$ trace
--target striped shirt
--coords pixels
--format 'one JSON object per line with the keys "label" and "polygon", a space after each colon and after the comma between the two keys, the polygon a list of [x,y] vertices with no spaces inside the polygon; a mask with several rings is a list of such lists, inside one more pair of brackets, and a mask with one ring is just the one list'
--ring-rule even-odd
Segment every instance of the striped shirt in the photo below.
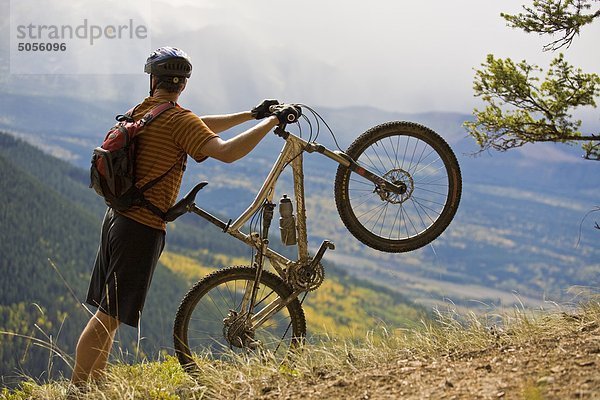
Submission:
{"label": "striped shirt", "polygon": [[[137,138],[136,151],[136,186],[140,187],[169,171],[166,175],[143,194],[153,204],[165,213],[175,202],[179,192],[188,154],[199,163],[207,158],[200,152],[205,143],[217,136],[206,125],[200,118],[190,111],[177,106],[164,112],[145,128],[141,132]],[[137,207],[121,213],[129,218],[148,226],[158,229],[166,230],[165,222],[145,207]],[[140,119],[153,108],[165,102],[165,100],[148,97],[136,108],[133,116],[135,120]]]}

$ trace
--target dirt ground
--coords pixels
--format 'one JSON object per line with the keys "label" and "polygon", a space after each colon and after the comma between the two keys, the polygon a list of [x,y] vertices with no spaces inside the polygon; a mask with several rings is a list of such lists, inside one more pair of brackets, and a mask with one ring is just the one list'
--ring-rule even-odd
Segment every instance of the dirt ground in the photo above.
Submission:
{"label": "dirt ground", "polygon": [[260,399],[463,399],[600,399],[600,321],[593,321],[580,326],[575,331],[550,333],[539,336],[528,338],[519,345],[500,345],[474,352],[427,358],[408,357],[400,354],[393,362],[361,370],[317,371],[313,374],[284,382],[274,380],[264,385]]}

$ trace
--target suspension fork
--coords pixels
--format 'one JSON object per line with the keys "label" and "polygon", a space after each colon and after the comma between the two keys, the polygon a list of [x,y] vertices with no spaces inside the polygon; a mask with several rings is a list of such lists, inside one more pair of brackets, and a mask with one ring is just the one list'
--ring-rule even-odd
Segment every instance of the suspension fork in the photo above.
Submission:
{"label": "suspension fork", "polygon": [[384,190],[400,195],[406,192],[406,187],[403,185],[399,185],[380,176],[365,166],[360,164],[345,153],[340,151],[331,151],[324,146],[315,142],[307,143],[306,150],[309,153],[317,152],[337,162],[341,165],[348,168],[352,171],[368,180]]}
{"label": "suspension fork", "polygon": [[258,252],[255,260],[256,270],[256,274],[253,286],[252,287],[252,292],[248,309],[248,319],[252,315],[254,308],[264,266],[265,252],[269,244],[268,235],[269,230],[273,216],[275,206],[271,201],[266,201],[263,206],[263,213],[262,230],[258,248]]}
{"label": "suspension fork", "polygon": [[255,279],[250,286],[250,281],[246,281],[246,286],[240,310],[242,311],[247,310],[246,315],[247,322],[249,321],[253,313],[254,308],[256,304],[256,299],[264,267],[265,253],[269,243],[268,234],[273,216],[275,205],[271,202],[267,200],[262,206],[263,210],[262,226],[261,235],[258,237],[256,242],[258,251],[254,261],[254,266],[256,270]]}

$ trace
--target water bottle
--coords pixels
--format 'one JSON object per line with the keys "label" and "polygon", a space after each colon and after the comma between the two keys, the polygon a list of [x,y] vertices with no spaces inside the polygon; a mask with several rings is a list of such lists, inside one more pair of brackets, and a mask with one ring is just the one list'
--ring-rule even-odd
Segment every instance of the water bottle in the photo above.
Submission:
{"label": "water bottle", "polygon": [[293,206],[291,201],[285,193],[280,200],[279,205],[280,221],[279,219],[280,227],[281,239],[284,245],[294,245],[297,243],[296,230],[296,224],[295,217],[293,214]]}

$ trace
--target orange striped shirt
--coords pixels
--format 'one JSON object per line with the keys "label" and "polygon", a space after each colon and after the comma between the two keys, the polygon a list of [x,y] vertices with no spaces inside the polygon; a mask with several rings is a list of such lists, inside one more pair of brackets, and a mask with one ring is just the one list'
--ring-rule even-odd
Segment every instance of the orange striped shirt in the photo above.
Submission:
{"label": "orange striped shirt", "polygon": [[[164,112],[142,130],[137,138],[136,151],[136,186],[141,187],[169,170],[171,171],[143,194],[153,204],[164,212],[170,208],[176,201],[179,191],[188,154],[199,163],[207,158],[200,152],[205,143],[217,136],[206,125],[200,118],[190,111],[177,106]],[[136,207],[121,214],[145,225],[158,229],[166,230],[165,222],[145,207]],[[166,101],[148,96],[136,109],[133,116],[135,120],[140,119],[153,108]]]}

